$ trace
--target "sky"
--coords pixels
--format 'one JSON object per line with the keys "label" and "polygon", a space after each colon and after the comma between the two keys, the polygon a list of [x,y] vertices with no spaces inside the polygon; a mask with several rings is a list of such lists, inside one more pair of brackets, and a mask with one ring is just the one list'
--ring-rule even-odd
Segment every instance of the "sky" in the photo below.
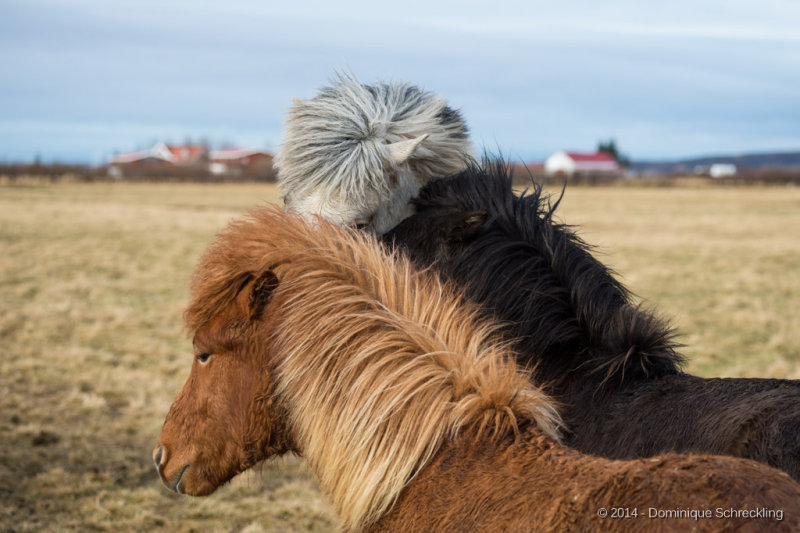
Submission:
{"label": "sky", "polygon": [[476,146],[517,160],[540,161],[556,150],[594,151],[599,141],[613,138],[621,151],[636,161],[675,159],[702,155],[800,151],[800,3],[795,0],[712,0],[496,1],[492,3],[467,0],[382,2],[340,1],[177,0],[0,0],[0,162],[41,161],[104,163],[112,154],[151,147],[157,140],[179,143],[189,140],[276,150],[280,144],[284,113],[294,97],[312,98],[336,71],[350,71],[363,82],[404,80],[445,97],[467,120]]}

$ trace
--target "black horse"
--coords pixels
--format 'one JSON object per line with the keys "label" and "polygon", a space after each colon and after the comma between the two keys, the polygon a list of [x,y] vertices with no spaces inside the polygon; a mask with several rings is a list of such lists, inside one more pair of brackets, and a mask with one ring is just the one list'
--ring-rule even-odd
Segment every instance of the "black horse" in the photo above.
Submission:
{"label": "black horse", "polygon": [[431,266],[465,288],[465,297],[480,304],[485,313],[502,321],[519,354],[519,363],[533,369],[534,375],[563,405],[561,411],[567,425],[565,443],[583,452],[621,459],[650,456],[670,450],[732,455],[751,458],[779,468],[800,480],[800,381],[747,378],[706,379],[682,373],[683,359],[669,324],[653,312],[634,303],[629,292],[608,268],[591,256],[591,248],[569,227],[552,220],[558,201],[551,202],[537,185],[520,197],[513,193],[509,169],[497,160],[480,167],[475,164],[456,176],[429,183],[415,201],[416,211],[383,238],[408,253],[420,266]]}

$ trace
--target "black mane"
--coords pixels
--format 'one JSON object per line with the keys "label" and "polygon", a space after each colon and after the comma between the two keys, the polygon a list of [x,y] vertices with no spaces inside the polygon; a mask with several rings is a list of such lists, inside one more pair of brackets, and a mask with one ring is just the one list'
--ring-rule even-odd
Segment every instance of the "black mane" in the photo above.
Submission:
{"label": "black mane", "polygon": [[668,323],[638,304],[610,270],[592,256],[592,249],[576,235],[574,229],[553,220],[559,200],[552,201],[537,184],[520,196],[513,195],[510,171],[499,161],[480,168],[476,164],[458,175],[428,184],[416,202],[416,212],[384,237],[406,251],[419,265],[430,268],[464,289],[464,297],[477,303],[484,312],[505,324],[507,334],[517,351],[520,364],[534,368],[533,383],[547,385],[565,422],[564,443],[586,453],[621,459],[647,457],[668,451],[734,455],[754,459],[782,469],[800,480],[800,446],[796,437],[800,426],[800,381],[748,378],[706,379],[679,372],[683,361]]}
{"label": "black mane", "polygon": [[618,385],[631,379],[648,378],[678,373],[684,358],[677,352],[673,329],[663,320],[633,301],[630,293],[616,278],[612,271],[593,257],[589,246],[577,236],[571,227],[554,221],[553,214],[560,200],[552,202],[538,183],[518,197],[513,193],[510,169],[501,161],[493,161],[482,166],[473,165],[456,176],[430,183],[415,201],[417,213],[403,222],[385,237],[409,253],[414,260],[426,266],[432,264],[447,278],[452,278],[465,288],[465,297],[480,304],[484,311],[506,323],[520,356],[520,362],[535,368],[539,378],[557,385],[576,373],[589,375],[597,386],[612,380]]}

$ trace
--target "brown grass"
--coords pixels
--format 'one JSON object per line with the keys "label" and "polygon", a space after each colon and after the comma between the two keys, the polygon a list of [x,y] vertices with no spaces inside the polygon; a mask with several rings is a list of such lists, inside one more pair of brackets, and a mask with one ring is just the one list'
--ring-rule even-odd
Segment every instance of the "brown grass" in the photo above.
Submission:
{"label": "brown grass", "polygon": [[[192,349],[180,325],[190,271],[215,232],[247,208],[278,198],[270,185],[113,184],[0,185],[0,335],[4,348],[0,363],[0,524],[13,531],[331,531],[333,517],[301,460],[289,459],[267,464],[259,471],[241,477],[208,499],[175,496],[161,487],[149,458],[167,409],[188,374]],[[797,310],[800,276],[800,188],[569,188],[560,211],[563,221],[582,225],[582,233],[636,292],[676,319],[691,361],[690,371],[704,375],[800,377],[800,314]]]}
{"label": "brown grass", "polygon": [[582,225],[581,233],[587,241],[598,246],[601,260],[612,266],[633,291],[675,319],[690,362],[689,370],[700,375],[755,376],[800,378],[800,312],[797,307],[800,296],[800,188],[709,188],[694,189],[575,189],[567,191],[561,216],[567,223]]}

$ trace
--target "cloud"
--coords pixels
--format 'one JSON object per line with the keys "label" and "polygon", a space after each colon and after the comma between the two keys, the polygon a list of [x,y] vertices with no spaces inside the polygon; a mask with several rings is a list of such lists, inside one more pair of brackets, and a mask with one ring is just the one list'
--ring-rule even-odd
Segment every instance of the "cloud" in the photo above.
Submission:
{"label": "cloud", "polygon": [[0,7],[0,70],[6,75],[0,89],[0,120],[6,128],[0,158],[26,157],[35,152],[90,158],[97,151],[127,150],[146,139],[202,135],[279,144],[282,115],[294,96],[311,97],[335,69],[350,68],[362,79],[406,79],[442,94],[463,111],[477,139],[532,158],[559,148],[592,149],[598,139],[616,135],[619,146],[634,157],[739,150],[773,141],[777,148],[800,147],[800,33],[800,9],[795,2],[770,0],[757,3],[737,1],[647,3],[623,0],[546,3],[501,1],[488,8],[481,2],[424,2],[417,0],[386,6],[372,2],[196,2],[11,0]]}

